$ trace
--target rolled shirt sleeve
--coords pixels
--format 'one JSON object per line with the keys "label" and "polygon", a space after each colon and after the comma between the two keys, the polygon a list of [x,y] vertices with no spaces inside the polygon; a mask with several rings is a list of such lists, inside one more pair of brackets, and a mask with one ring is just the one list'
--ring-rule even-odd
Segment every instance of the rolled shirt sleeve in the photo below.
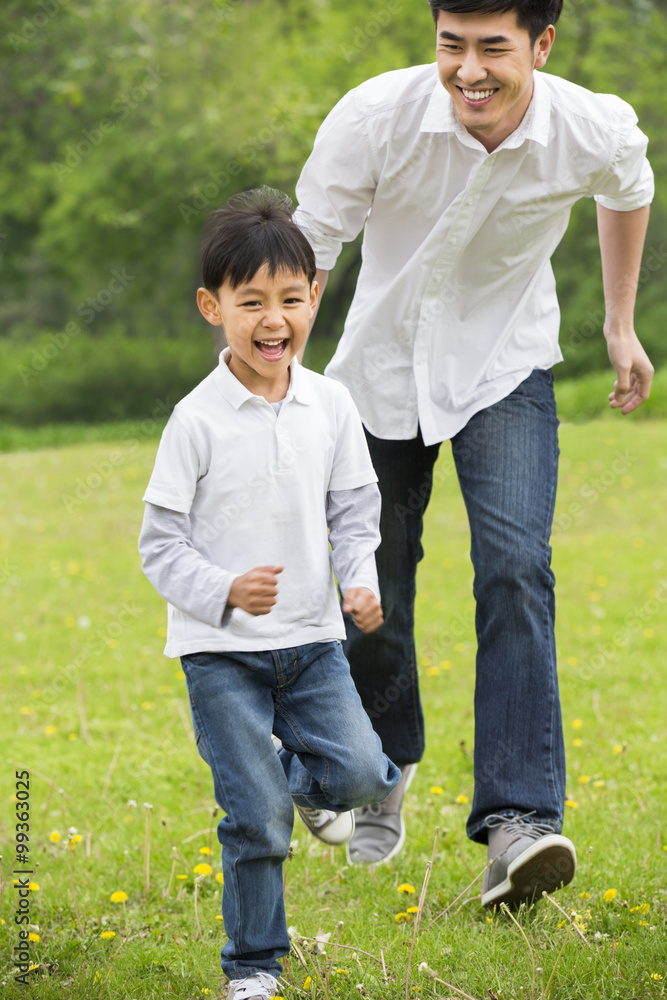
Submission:
{"label": "rolled shirt sleeve", "polygon": [[617,150],[609,171],[603,180],[602,185],[595,193],[595,200],[605,208],[616,211],[626,212],[636,210],[650,204],[653,198],[655,189],[653,172],[646,155],[648,144],[648,138],[638,127],[637,118],[631,106],[618,98],[609,96],[609,100],[618,105],[621,110]]}

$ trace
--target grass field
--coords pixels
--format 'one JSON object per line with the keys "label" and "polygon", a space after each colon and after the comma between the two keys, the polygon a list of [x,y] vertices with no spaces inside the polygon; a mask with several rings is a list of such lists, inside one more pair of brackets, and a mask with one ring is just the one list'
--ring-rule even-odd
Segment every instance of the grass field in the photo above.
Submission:
{"label": "grass field", "polygon": [[[281,991],[284,997],[397,998],[645,998],[667,996],[667,764],[664,654],[667,583],[664,544],[667,515],[665,420],[641,421],[615,416],[561,428],[561,480],[553,545],[558,588],[558,645],[568,764],[566,832],[578,846],[579,870],[572,885],[526,913],[486,913],[477,899],[485,852],[464,838],[465,817],[472,794],[474,639],[467,524],[447,446],[443,446],[427,527],[418,598],[418,640],[428,739],[427,753],[407,796],[408,841],[394,863],[374,870],[347,867],[343,850],[328,851],[295,823],[295,852],[286,867],[286,901],[295,942]],[[0,455],[0,629],[3,653],[2,746],[2,898],[0,906],[0,991],[3,998],[195,998],[221,995],[220,862],[210,776],[195,752],[180,665],[162,656],[166,608],[141,575],[136,547],[144,489],[155,453],[155,435],[124,429],[104,440]],[[21,896],[12,871],[17,840],[28,846],[31,890]],[[33,968],[23,984],[14,979],[22,946]],[[433,865],[415,937],[415,909],[431,858]],[[29,810],[16,773],[29,771]],[[16,831],[28,811],[28,842]],[[313,940],[318,934],[331,936],[325,949]]]}

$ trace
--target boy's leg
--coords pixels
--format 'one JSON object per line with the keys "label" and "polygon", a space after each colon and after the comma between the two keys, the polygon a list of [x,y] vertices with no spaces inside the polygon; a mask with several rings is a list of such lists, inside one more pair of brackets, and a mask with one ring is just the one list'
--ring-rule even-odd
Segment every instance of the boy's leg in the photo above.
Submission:
{"label": "boy's leg", "polygon": [[216,800],[226,814],[217,827],[221,844],[224,881],[222,912],[228,941],[222,949],[221,967],[230,980],[264,972],[279,978],[283,970],[277,959],[289,952],[282,887],[282,865],[288,853],[293,821],[293,809],[288,784],[271,739],[274,711],[273,693],[276,687],[276,673],[271,652],[250,653],[200,653],[181,657],[186,677],[198,750],[213,772]]}
{"label": "boy's leg", "polygon": [[292,798],[297,805],[340,812],[385,799],[399,780],[400,772],[382,752],[380,740],[373,730],[350,675],[349,665],[338,642],[316,643],[273,652],[280,663],[281,677],[275,707],[274,731],[283,743],[280,759],[286,773]]}

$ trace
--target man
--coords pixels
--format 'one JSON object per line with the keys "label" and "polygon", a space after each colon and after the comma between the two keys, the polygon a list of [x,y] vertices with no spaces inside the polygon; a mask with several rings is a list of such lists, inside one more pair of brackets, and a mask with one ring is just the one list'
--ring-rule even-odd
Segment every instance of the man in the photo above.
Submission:
{"label": "man", "polygon": [[565,793],[565,765],[554,639],[554,587],[549,542],[556,490],[558,446],[551,366],[563,358],[558,347],[559,314],[550,259],[566,228],[571,207],[580,197],[596,197],[606,308],[604,331],[616,379],[609,403],[627,415],[648,397],[653,369],[633,329],[634,302],[653,186],[644,137],[631,108],[616,97],[596,94],[540,71],[549,57],[563,0],[429,0],[436,24],[437,63],[382,74],[347,94],[324,121],[297,187],[299,208],[295,217],[315,248],[321,289],[342,245],[365,227],[362,267],[342,338],[326,373],[348,385],[363,419],[383,501],[378,565],[385,623],[373,636],[348,627],[347,653],[357,687],[387,753],[401,768],[402,780],[383,805],[360,810],[348,858],[356,863],[386,860],[400,851],[405,835],[400,805],[424,748],[413,633],[416,564],[422,558],[421,530],[440,442],[449,439],[470,523],[478,647],[475,699],[475,794],[466,832],[472,840],[489,845],[482,904],[516,903],[570,882],[577,866],[574,845],[561,834]]}

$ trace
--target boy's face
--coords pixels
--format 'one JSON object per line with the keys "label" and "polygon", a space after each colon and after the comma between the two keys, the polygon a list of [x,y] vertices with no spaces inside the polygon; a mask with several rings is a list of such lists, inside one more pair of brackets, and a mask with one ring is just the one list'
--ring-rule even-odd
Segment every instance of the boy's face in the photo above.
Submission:
{"label": "boy's face", "polygon": [[437,25],[437,58],[439,78],[453,100],[459,117],[466,129],[491,152],[518,127],[529,106],[533,91],[533,71],[546,63],[555,35],[555,29],[550,25],[532,46],[529,33],[517,24],[516,11],[510,10],[503,13],[479,14],[454,14],[440,10]]}
{"label": "boy's face", "polygon": [[200,310],[211,325],[222,326],[231,354],[229,365],[231,372],[253,393],[274,401],[282,399],[289,384],[289,364],[305,345],[318,297],[318,282],[309,283],[306,274],[280,270],[271,278],[265,265],[249,281],[233,289],[226,281],[215,296],[203,287],[198,290],[197,301]]}

